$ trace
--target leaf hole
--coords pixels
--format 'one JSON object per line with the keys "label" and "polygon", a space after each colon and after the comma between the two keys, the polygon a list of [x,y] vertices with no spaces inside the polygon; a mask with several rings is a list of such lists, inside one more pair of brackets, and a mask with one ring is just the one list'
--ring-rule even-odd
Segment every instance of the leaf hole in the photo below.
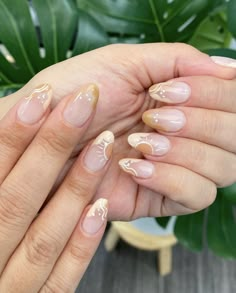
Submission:
{"label": "leaf hole", "polygon": [[169,15],[168,11],[166,11],[165,13],[164,11],[163,18],[163,19],[167,19]]}
{"label": "leaf hole", "polygon": [[9,63],[14,64],[16,63],[15,59],[10,53],[4,44],[0,44],[0,51],[4,57]]}
{"label": "leaf hole", "polygon": [[197,16],[196,14],[191,17],[180,26],[177,31],[180,33],[184,31],[195,19]]}
{"label": "leaf hole", "polygon": [[40,57],[42,58],[46,58],[46,51],[44,47],[42,35],[39,20],[37,14],[32,4],[33,3],[29,3],[29,9],[32,21],[34,25],[38,42],[39,52]]}
{"label": "leaf hole", "polygon": [[223,27],[221,26],[220,25],[217,29],[220,34],[224,34],[225,31]]}

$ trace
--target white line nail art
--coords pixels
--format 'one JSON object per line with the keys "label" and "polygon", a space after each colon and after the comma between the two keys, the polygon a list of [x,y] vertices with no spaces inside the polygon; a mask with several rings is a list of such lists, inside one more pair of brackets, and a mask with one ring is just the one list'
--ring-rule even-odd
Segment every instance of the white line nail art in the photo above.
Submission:
{"label": "white line nail art", "polygon": [[105,221],[107,217],[108,211],[108,200],[103,198],[101,198],[96,201],[90,209],[87,214],[86,217],[94,217],[98,215],[100,218],[101,216],[102,221]]}

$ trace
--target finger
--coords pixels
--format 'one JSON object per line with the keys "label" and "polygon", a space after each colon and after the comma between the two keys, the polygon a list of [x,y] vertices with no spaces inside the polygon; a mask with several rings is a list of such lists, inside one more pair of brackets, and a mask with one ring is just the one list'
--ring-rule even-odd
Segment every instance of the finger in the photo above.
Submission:
{"label": "finger", "polygon": [[[139,185],[144,186],[158,193],[163,195],[163,199],[157,213],[162,216],[177,214],[177,212],[186,213],[195,212],[207,207],[215,200],[216,194],[216,185],[209,180],[183,167],[159,162],[154,162],[136,159],[130,159],[122,159],[119,163],[121,168],[126,172],[134,176],[134,179]],[[178,206],[183,207],[180,210]],[[174,202],[175,206],[172,206]]]}
{"label": "finger", "polygon": [[[55,195],[29,228],[25,237],[9,261],[3,273],[0,283],[0,292],[7,288],[11,282],[12,278],[16,281],[11,286],[11,292],[28,292],[38,292],[49,276],[57,260],[64,248],[74,230],[79,219],[84,209],[92,199],[108,167],[108,162],[111,156],[112,146],[115,138],[111,132],[107,131],[100,135],[89,148],[79,158]],[[25,280],[25,277],[30,273],[31,278]],[[21,281],[24,280],[23,285]]]}
{"label": "finger", "polygon": [[103,236],[107,221],[108,205],[106,199],[99,199],[91,206],[90,210],[86,209],[86,216],[81,219],[64,250],[59,258],[46,282],[40,291],[41,293],[46,292],[75,292],[76,289],[92,258]]}
{"label": "finger", "polygon": [[[101,87],[101,96],[106,97],[109,92],[109,83],[104,82],[104,78],[101,79],[101,71],[106,78],[112,72],[118,72],[119,77],[126,78],[127,67],[134,68],[135,75],[131,82],[134,92],[140,87],[141,92],[144,88],[148,88],[153,84],[161,82],[182,76],[189,76],[210,75],[225,79],[232,79],[236,77],[236,72],[235,68],[229,67],[230,63],[228,63],[223,66],[215,63],[215,61],[207,55],[186,44],[176,43],[154,43],[152,44],[140,44],[136,45],[130,44],[119,44],[108,46],[89,52],[84,55],[74,57],[44,70],[38,74],[24,87],[19,91],[8,97],[8,102],[5,108],[13,106],[17,100],[28,91],[29,88],[41,82],[46,78],[55,89],[54,99],[53,104],[57,104],[63,96],[65,92],[71,92],[72,84],[74,84],[90,82],[91,78],[87,73],[91,68],[91,60],[95,62],[99,67],[99,72],[94,71],[95,81],[100,79]],[[105,112],[110,110],[110,103],[104,105],[104,109],[98,110],[98,114],[97,121],[103,117]],[[109,64],[109,72],[99,65],[104,63],[104,59],[106,64]],[[58,81],[63,80],[63,91],[61,86],[58,87]],[[65,69],[71,69],[72,74],[65,74]],[[82,68],[86,74],[79,74]],[[5,114],[0,112],[0,117]],[[114,64],[114,59],[118,60]],[[127,73],[130,75],[131,70]]]}
{"label": "finger", "polygon": [[183,107],[177,107],[173,108],[167,107],[161,107],[163,108],[146,111],[143,115],[143,120],[146,124],[160,132],[165,134],[188,138],[201,141],[202,142],[219,147],[227,151],[236,152],[236,142],[234,138],[236,131],[236,116],[235,114],[223,112],[215,110],[209,110],[197,108]]}
{"label": "finger", "polygon": [[76,94],[63,100],[58,106],[50,115],[30,145],[2,184],[0,190],[0,232],[4,237],[0,244],[0,271],[1,271],[10,255],[21,240],[49,193],[61,170],[65,164],[74,148],[77,144],[90,123],[94,113],[94,109],[98,96],[98,91],[96,86],[91,84],[81,88]]}
{"label": "finger", "polygon": [[181,103],[186,106],[193,107],[203,108],[215,110],[219,110],[227,112],[236,112],[236,101],[235,97],[236,87],[236,80],[225,80],[214,77],[206,76],[200,76],[196,77],[195,76],[182,78],[174,79],[167,82],[157,84],[152,86],[149,90],[150,96],[156,100],[166,103],[172,104],[176,104]]}
{"label": "finger", "polygon": [[0,166],[4,166],[0,171],[0,186],[4,180],[27,147],[35,135],[45,119],[47,111],[50,105],[52,98],[52,91],[49,85],[46,84],[36,88],[33,92],[22,99],[17,105],[12,108],[9,112],[0,122]]}
{"label": "finger", "polygon": [[229,152],[223,150],[214,146],[208,145],[201,142],[189,139],[174,137],[167,137],[154,133],[136,133],[129,136],[128,140],[130,145],[144,154],[146,158],[152,161],[156,161],[181,166],[194,172],[214,182],[217,186],[222,187],[233,184],[236,180],[236,156]]}

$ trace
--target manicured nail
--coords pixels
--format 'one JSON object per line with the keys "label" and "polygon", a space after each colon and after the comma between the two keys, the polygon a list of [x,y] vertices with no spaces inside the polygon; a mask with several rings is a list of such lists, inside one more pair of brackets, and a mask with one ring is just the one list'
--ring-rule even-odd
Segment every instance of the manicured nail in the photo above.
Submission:
{"label": "manicured nail", "polygon": [[154,110],[150,110],[144,113],[143,116],[143,121],[148,125],[158,130],[170,132],[174,132],[178,131],[182,129],[186,123],[186,118],[183,112],[180,111],[175,109],[158,109]]}
{"label": "manicured nail", "polygon": [[99,91],[97,86],[94,84],[90,84],[80,88],[80,89],[70,100],[66,106],[66,107],[64,111],[64,117],[65,121],[76,127],[82,127],[88,120],[91,116],[96,106],[98,99],[99,95]]}
{"label": "manicured nail", "polygon": [[51,102],[52,98],[52,91],[51,87],[47,84],[45,84],[35,89],[29,96],[24,98],[20,104],[18,109],[17,112],[18,119],[23,123],[31,125],[36,123],[41,120],[43,116],[48,108]]}
{"label": "manicured nail", "polygon": [[190,97],[191,93],[191,89],[189,85],[183,82],[171,81],[167,82],[161,83],[151,86],[149,89],[149,93],[150,95],[153,99],[168,103],[181,103],[187,101]]}
{"label": "manicured nail", "polygon": [[82,226],[83,230],[87,233],[92,235],[97,233],[101,228],[107,220],[108,208],[108,200],[106,199],[100,198],[93,204],[87,213],[83,221]]}
{"label": "manicured nail", "polygon": [[137,150],[147,154],[160,156],[166,154],[170,149],[170,141],[164,136],[154,133],[134,133],[136,134],[131,134],[128,138],[128,140],[129,144]]}
{"label": "manicured nail", "polygon": [[108,131],[105,131],[99,135],[92,144],[89,148],[84,158],[84,162],[86,167],[90,170],[95,172],[101,170],[106,164],[110,158],[111,157],[114,141],[114,136],[112,132]]}
{"label": "manicured nail", "polygon": [[214,62],[219,65],[225,66],[227,67],[236,68],[236,60],[231,58],[224,57],[218,56],[211,56],[211,58],[213,61]]}
{"label": "manicured nail", "polygon": [[119,161],[119,164],[123,171],[132,175],[136,177],[142,178],[144,179],[152,177],[154,170],[154,165],[151,163],[147,161],[138,159],[123,159]]}

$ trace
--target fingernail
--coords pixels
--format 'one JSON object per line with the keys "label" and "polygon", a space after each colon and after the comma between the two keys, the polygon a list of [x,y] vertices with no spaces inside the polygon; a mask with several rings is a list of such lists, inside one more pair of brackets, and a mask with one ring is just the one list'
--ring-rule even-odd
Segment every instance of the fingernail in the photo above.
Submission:
{"label": "fingernail", "polygon": [[153,99],[168,103],[181,103],[187,101],[190,97],[191,93],[191,89],[189,85],[183,82],[171,81],[167,82],[161,83],[151,86],[153,87],[150,87],[149,92],[150,95]]}
{"label": "fingernail", "polygon": [[106,164],[110,158],[111,157],[114,141],[114,136],[112,132],[108,131],[104,131],[104,132],[100,134],[89,148],[84,158],[84,163],[86,167],[90,170],[95,172],[101,170]]}
{"label": "fingernail", "polygon": [[170,132],[174,132],[178,131],[182,129],[186,123],[186,118],[183,112],[180,111],[175,109],[160,109],[156,110],[152,110],[148,111],[143,114],[143,121],[149,126],[159,130]]}
{"label": "fingernail", "polygon": [[45,84],[35,89],[29,96],[24,98],[22,102],[21,102],[17,111],[17,115],[19,120],[24,123],[27,124],[31,125],[36,123],[41,120],[43,116],[48,108],[51,102],[52,98],[52,91],[51,87],[47,84]]}
{"label": "fingernail", "polygon": [[80,89],[72,98],[68,103],[64,111],[64,117],[65,121],[74,126],[78,127],[82,127],[88,120],[91,116],[96,106],[98,99],[99,95],[99,91],[97,86],[94,84],[90,84],[80,88]]}
{"label": "fingernail", "polygon": [[100,198],[93,204],[87,213],[83,221],[82,226],[83,230],[87,233],[92,235],[97,233],[101,228],[107,220],[108,208],[108,200],[103,198]]}
{"label": "fingernail", "polygon": [[161,156],[162,155],[166,154],[170,149],[170,141],[165,137],[161,135],[153,133],[134,133],[136,134],[131,134],[128,138],[128,140],[129,144],[137,150],[142,152],[146,154],[155,155]]}
{"label": "fingernail", "polygon": [[152,177],[154,170],[154,165],[151,163],[147,161],[138,159],[123,159],[119,161],[119,164],[123,171],[132,175],[136,177],[142,178],[144,179]]}
{"label": "fingernail", "polygon": [[219,65],[225,66],[227,67],[236,68],[236,60],[231,58],[224,57],[218,56],[211,56],[211,58],[213,61],[214,62]]}

